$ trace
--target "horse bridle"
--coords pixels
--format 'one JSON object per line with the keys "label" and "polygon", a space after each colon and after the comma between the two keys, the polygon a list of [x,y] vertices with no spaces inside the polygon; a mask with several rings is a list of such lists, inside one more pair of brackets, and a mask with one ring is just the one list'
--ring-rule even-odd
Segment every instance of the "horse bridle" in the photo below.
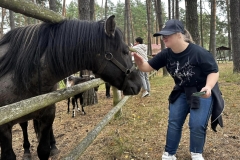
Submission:
{"label": "horse bridle", "polygon": [[101,74],[105,68],[107,64],[107,62],[110,61],[115,65],[121,70],[125,73],[125,77],[124,82],[121,88],[121,90],[124,90],[126,86],[129,74],[130,74],[136,69],[134,65],[129,69],[123,66],[119,61],[114,58],[112,53],[110,52],[106,52],[105,54],[105,58],[107,61],[104,61],[97,72],[99,74]]}

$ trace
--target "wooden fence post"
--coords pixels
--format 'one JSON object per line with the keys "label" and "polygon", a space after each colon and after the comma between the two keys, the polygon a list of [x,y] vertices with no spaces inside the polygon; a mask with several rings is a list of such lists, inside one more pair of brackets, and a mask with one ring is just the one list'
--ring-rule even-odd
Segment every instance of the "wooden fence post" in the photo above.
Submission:
{"label": "wooden fence post", "polygon": [[[113,106],[115,106],[120,102],[122,98],[121,95],[121,91],[116,88],[117,87],[112,86],[113,98]],[[120,110],[115,114],[115,118],[119,117],[122,113],[122,109],[118,109]]]}

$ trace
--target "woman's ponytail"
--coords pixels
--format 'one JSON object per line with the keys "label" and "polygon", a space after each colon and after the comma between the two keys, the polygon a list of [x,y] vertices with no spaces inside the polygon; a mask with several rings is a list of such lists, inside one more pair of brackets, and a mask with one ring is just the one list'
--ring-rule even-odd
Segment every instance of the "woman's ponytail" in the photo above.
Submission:
{"label": "woman's ponytail", "polygon": [[187,29],[184,29],[184,35],[183,33],[185,41],[189,43],[195,43],[193,40],[191,35]]}

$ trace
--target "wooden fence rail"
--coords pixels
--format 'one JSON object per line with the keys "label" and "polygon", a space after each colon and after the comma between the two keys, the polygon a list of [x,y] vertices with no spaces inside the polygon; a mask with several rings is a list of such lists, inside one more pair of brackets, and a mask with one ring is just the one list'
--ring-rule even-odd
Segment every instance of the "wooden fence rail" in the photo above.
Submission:
{"label": "wooden fence rail", "polygon": [[41,95],[27,99],[11,104],[4,106],[0,107],[0,125],[12,121],[30,113],[55,103],[62,100],[66,99],[84,91],[89,90],[89,89],[100,85],[104,83],[104,81],[98,78],[99,79],[94,79],[74,86],[59,90],[49,93]]}
{"label": "wooden fence rail", "polygon": [[29,17],[35,18],[41,20],[45,22],[58,22],[66,18],[57,13],[53,11],[47,9],[43,7],[37,5],[29,1],[23,0],[0,0],[0,7],[1,7],[14,11],[14,12],[23,14]]}

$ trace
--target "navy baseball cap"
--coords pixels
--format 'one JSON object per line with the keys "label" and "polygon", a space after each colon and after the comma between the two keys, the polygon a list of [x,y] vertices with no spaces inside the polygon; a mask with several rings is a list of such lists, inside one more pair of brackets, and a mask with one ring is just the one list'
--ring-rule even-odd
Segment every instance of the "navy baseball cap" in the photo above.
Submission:
{"label": "navy baseball cap", "polygon": [[170,19],[172,20],[168,20],[165,24],[165,25],[161,31],[156,33],[153,35],[154,37],[164,35],[169,35],[180,32],[183,33],[184,33],[184,27],[181,21],[180,21],[176,19]]}

